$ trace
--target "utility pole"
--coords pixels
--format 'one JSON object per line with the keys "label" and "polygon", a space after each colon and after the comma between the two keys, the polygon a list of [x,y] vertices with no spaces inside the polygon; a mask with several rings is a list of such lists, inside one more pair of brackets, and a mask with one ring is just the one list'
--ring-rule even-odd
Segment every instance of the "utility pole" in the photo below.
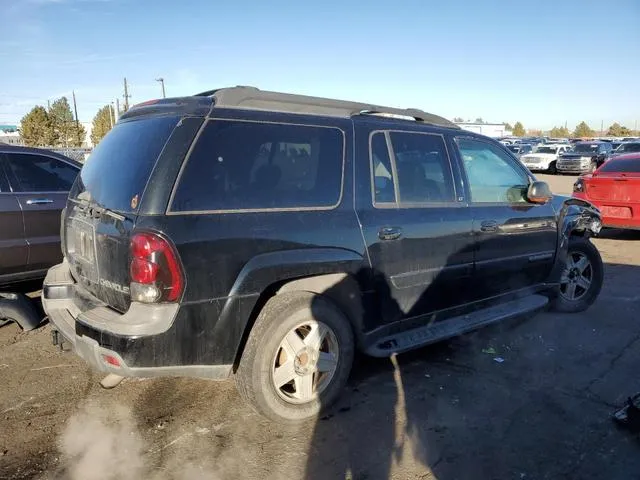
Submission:
{"label": "utility pole", "polygon": [[161,84],[162,92],[162,98],[166,98],[165,89],[164,78],[160,77],[155,80]]}
{"label": "utility pole", "polygon": [[114,122],[115,124],[118,120],[120,113],[119,99],[117,97],[116,100],[116,108],[114,116]]}
{"label": "utility pole", "polygon": [[72,93],[73,103],[75,116],[76,130],[74,137],[75,136],[76,137],[76,141],[80,142],[80,134],[79,121],[78,117],[76,99],[75,92],[73,89]]}
{"label": "utility pole", "polygon": [[113,100],[110,104],[109,108],[111,109],[109,110],[110,116],[110,128],[113,128],[114,122],[114,115],[115,117],[114,110],[114,103]]}
{"label": "utility pole", "polygon": [[602,119],[601,122],[601,127],[600,134],[603,135],[604,135],[604,123]]}
{"label": "utility pole", "polygon": [[50,100],[47,100],[47,109],[49,112],[50,108]]}
{"label": "utility pole", "polygon": [[638,122],[636,118],[634,125],[634,135],[638,135],[638,128],[637,126]]}
{"label": "utility pole", "polygon": [[128,91],[128,86],[126,76],[124,79],[124,112],[128,111],[129,107],[129,99],[131,96]]}

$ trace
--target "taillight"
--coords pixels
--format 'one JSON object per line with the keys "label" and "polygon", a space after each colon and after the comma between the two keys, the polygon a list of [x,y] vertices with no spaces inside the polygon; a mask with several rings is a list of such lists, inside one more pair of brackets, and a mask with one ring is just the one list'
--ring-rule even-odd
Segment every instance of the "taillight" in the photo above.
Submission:
{"label": "taillight", "polygon": [[130,273],[131,282],[130,289],[132,300],[146,303],[163,302],[172,302],[179,299],[184,289],[184,278],[181,266],[176,252],[172,245],[164,238],[154,233],[143,232],[134,234],[131,240],[130,247],[131,256]]}

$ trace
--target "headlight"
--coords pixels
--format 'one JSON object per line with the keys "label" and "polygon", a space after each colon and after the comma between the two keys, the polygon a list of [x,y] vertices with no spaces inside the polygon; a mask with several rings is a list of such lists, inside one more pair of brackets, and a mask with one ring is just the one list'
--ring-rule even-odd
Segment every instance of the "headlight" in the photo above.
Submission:
{"label": "headlight", "polygon": [[583,180],[579,178],[574,184],[573,187],[573,192],[583,192],[584,190],[584,185]]}

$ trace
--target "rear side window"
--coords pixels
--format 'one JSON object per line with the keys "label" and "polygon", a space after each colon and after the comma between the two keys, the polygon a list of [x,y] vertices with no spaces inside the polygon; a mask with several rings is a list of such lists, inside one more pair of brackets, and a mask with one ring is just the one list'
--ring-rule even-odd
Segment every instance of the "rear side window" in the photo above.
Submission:
{"label": "rear side window", "polygon": [[640,158],[636,159],[630,160],[610,160],[602,165],[598,171],[598,172],[615,173],[640,173]]}
{"label": "rear side window", "polygon": [[14,191],[23,192],[56,192],[60,191],[65,192],[69,191],[78,173],[79,169],[58,159],[46,156],[33,154],[12,154],[7,154],[7,158],[11,181],[14,187]]}
{"label": "rear side window", "polygon": [[[422,133],[391,131],[387,133],[393,155],[389,158],[386,136],[383,132],[375,132],[371,138],[371,166],[373,174],[374,201],[377,206],[388,204],[406,206],[413,204],[449,203],[455,201],[455,193],[448,154],[442,136]],[[394,183],[393,176],[397,177]],[[398,191],[396,196],[396,185]]]}
{"label": "rear side window", "polygon": [[338,204],[341,195],[343,160],[343,133],[337,128],[283,124],[217,120],[208,122],[193,149],[182,172],[173,200],[171,211],[184,212],[311,208],[329,208]]}
{"label": "rear side window", "polygon": [[177,116],[164,117],[148,117],[119,123],[103,138],[90,155],[82,170],[77,182],[71,193],[71,198],[77,198],[85,192],[84,199],[88,197],[107,208],[124,213],[135,212],[139,203],[139,198],[142,194],[158,157],[179,119]]}

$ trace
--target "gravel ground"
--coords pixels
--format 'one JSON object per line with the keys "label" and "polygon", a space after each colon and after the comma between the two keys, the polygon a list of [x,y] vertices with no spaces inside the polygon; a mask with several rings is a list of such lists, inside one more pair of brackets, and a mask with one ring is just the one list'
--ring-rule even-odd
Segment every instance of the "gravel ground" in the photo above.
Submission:
{"label": "gravel ground", "polygon": [[[398,357],[395,366],[390,360],[359,358],[344,396],[333,414],[297,427],[283,427],[266,422],[240,401],[232,381],[214,382],[185,379],[130,380],[107,392],[98,386],[99,378],[74,356],[51,347],[49,325],[25,334],[13,323],[0,329],[0,478],[87,479],[354,479],[531,479],[640,478],[640,440],[614,426],[609,416],[626,396],[640,390],[637,366],[640,362],[640,325],[636,313],[640,302],[637,286],[640,275],[640,233],[607,231],[595,241],[605,260],[605,285],[597,303],[585,314],[567,315],[548,313],[499,325]],[[556,193],[569,193],[574,177],[545,177]]]}

